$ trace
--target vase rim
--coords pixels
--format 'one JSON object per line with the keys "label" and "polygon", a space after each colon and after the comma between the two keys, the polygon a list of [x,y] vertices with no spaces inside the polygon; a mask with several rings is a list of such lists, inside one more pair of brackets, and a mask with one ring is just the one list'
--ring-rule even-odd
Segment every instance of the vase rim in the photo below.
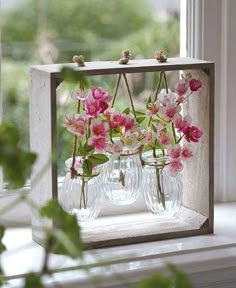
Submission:
{"label": "vase rim", "polygon": [[162,151],[159,149],[155,149],[157,157],[154,157],[153,154],[153,150],[151,150],[144,152],[141,156],[141,158],[145,165],[154,166],[167,166],[169,163],[169,157],[165,155],[163,157]]}

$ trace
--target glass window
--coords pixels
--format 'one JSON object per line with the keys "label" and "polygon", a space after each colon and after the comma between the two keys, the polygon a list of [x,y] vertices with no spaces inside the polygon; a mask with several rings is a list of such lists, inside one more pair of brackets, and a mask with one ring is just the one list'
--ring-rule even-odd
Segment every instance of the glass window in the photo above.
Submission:
{"label": "glass window", "polygon": [[[20,129],[22,137],[21,146],[29,150],[29,111],[28,107],[29,91],[28,85],[29,79],[29,66],[36,64],[46,64],[71,62],[72,56],[76,54],[84,54],[86,61],[105,60],[118,60],[122,50],[129,49],[134,58],[153,58],[156,50],[163,49],[169,58],[179,56],[180,0],[170,0],[166,1],[156,0],[86,0],[72,0],[68,1],[60,0],[2,0],[1,14],[2,28],[2,82],[3,104],[3,120],[12,122]],[[64,176],[64,161],[70,156],[72,147],[72,138],[60,124],[68,113],[74,112],[70,97],[61,84],[58,90],[58,119],[59,175]],[[135,74],[128,78],[135,101],[135,105],[142,106],[143,100],[150,91],[154,89],[157,79],[151,75]],[[116,79],[112,77],[98,77],[93,79],[91,84],[101,86],[113,93]],[[122,86],[119,99],[124,95],[124,101],[118,101],[121,110],[128,104],[126,92],[122,93]],[[170,79],[177,76],[169,75]]]}

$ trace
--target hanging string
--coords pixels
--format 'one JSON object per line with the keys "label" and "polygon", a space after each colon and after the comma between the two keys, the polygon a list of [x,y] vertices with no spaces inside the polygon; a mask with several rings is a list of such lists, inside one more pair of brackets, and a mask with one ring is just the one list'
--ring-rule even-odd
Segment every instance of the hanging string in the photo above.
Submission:
{"label": "hanging string", "polygon": [[131,105],[134,116],[137,121],[136,114],[133,101],[132,98],[129,86],[127,78],[125,73],[121,74],[123,75],[127,89]]}
{"label": "hanging string", "polygon": [[120,83],[121,78],[121,74],[119,74],[118,80],[116,86],[114,95],[113,100],[111,106],[113,108],[117,95],[118,90]]}
{"label": "hanging string", "polygon": [[158,95],[160,88],[162,80],[163,75],[163,71],[162,73],[161,71],[160,76],[157,86],[155,93],[154,102],[157,100]]}
{"label": "hanging string", "polygon": [[164,82],[167,95],[168,93],[168,86],[166,74],[165,72],[162,72],[164,77]]}
{"label": "hanging string", "polygon": [[[122,73],[128,93],[129,98],[131,105],[132,111],[136,120],[137,120],[136,115],[134,104],[133,102],[131,93],[127,78],[126,74],[124,73]],[[119,74],[119,75],[116,86],[113,100],[111,106],[113,109],[113,105],[114,106],[117,95],[118,90],[120,83],[121,78],[121,74]]]}

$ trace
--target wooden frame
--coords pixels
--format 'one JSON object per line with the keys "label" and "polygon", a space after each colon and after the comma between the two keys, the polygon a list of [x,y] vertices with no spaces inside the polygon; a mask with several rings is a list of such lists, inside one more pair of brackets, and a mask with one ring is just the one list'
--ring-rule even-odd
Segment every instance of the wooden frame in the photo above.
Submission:
{"label": "wooden frame", "polygon": [[[56,89],[63,79],[61,79],[60,71],[63,66],[73,67],[75,71],[84,71],[88,76],[99,75],[106,75],[126,73],[149,72],[183,70],[190,70],[199,71],[205,75],[206,88],[201,96],[196,98],[190,108],[194,112],[200,127],[204,127],[205,137],[197,151],[198,158],[193,166],[187,167],[188,179],[185,184],[183,205],[177,218],[166,217],[160,218],[147,212],[143,215],[117,216],[111,221],[109,217],[98,219],[92,224],[82,230],[84,240],[89,248],[101,247],[180,237],[213,233],[214,176],[214,63],[190,58],[171,58],[165,63],[158,63],[155,59],[137,60],[130,61],[128,65],[121,65],[116,61],[86,62],[84,67],[79,67],[75,64],[60,64],[36,66],[31,67],[30,76],[30,136],[31,150],[36,152],[39,156],[32,175],[33,180],[43,168],[44,172],[38,181],[32,181],[32,194],[34,200],[40,207],[50,199],[58,197],[57,168],[56,157],[50,157],[57,154],[56,143],[57,124],[56,117]],[[32,217],[33,238],[37,243],[43,244],[44,234],[34,227],[45,225],[52,228],[53,223],[40,219],[35,212]],[[196,175],[200,176],[197,180]],[[131,231],[130,227],[134,227]]]}

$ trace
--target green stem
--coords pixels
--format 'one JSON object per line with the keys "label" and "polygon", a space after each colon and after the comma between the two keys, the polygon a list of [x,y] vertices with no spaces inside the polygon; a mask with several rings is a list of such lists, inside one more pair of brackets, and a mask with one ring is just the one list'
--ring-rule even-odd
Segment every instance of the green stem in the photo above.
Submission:
{"label": "green stem", "polygon": [[176,134],[174,126],[174,124],[172,121],[171,125],[172,123],[172,130],[175,144],[177,144],[178,143],[176,138]]}
{"label": "green stem", "polygon": [[[160,172],[160,169],[159,171],[157,164],[155,167],[156,171],[157,181],[157,195],[159,202],[159,204],[160,202],[165,210],[166,208],[165,202],[165,198],[163,183],[163,178],[162,171]],[[160,174],[161,172],[161,177],[162,179],[160,179]]]}
{"label": "green stem", "polygon": [[87,202],[85,196],[86,198],[85,192],[86,194],[85,189],[86,182],[83,175],[82,177],[82,183],[81,188],[80,203],[80,210],[82,207],[82,201],[83,203],[83,208],[86,209],[87,207]]}

